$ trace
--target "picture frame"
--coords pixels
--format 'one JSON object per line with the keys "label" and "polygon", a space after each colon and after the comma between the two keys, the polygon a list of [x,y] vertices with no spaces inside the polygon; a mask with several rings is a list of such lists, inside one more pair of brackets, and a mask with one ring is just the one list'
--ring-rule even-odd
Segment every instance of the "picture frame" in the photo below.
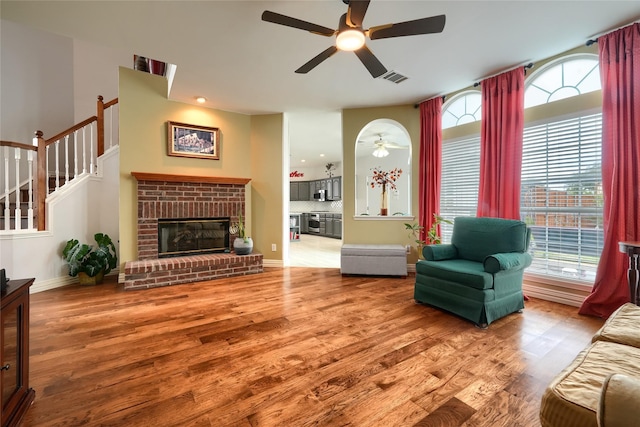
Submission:
{"label": "picture frame", "polygon": [[171,156],[218,160],[220,159],[220,132],[219,128],[201,126],[169,121],[167,122],[168,134],[168,155]]}

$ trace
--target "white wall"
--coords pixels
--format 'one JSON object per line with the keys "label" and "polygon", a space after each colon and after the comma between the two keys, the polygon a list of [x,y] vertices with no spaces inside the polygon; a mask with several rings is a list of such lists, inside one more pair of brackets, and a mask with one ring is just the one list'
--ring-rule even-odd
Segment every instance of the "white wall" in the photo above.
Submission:
{"label": "white wall", "polygon": [[46,136],[51,136],[69,127],[74,124],[73,43],[71,39],[25,27],[10,21],[2,20],[0,30],[2,45],[0,60],[0,139],[30,144],[35,131],[42,130]]}

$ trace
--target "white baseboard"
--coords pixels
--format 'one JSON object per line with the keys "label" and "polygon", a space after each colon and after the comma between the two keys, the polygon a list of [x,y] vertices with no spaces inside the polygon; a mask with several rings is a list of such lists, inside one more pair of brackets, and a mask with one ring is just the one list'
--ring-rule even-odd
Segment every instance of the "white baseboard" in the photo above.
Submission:
{"label": "white baseboard", "polygon": [[[62,287],[78,283],[78,277],[64,276],[62,277],[38,281],[37,279],[30,288],[30,294],[37,293]],[[118,275],[118,268],[110,272],[107,276]]]}
{"label": "white baseboard", "polygon": [[563,291],[542,286],[535,284],[525,282],[523,285],[523,290],[526,295],[532,297],[563,304],[576,307],[580,307],[586,297],[586,296],[581,293],[574,292],[570,289]]}
{"label": "white baseboard", "polygon": [[263,267],[271,267],[282,268],[284,264],[283,265],[283,260],[265,259],[263,257]]}

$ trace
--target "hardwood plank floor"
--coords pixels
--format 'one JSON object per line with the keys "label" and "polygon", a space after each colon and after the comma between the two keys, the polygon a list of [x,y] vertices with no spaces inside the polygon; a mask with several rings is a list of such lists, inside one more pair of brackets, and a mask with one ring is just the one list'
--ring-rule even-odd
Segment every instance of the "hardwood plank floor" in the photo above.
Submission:
{"label": "hardwood plank floor", "polygon": [[524,312],[510,315],[481,330],[469,322],[427,306],[413,303],[413,278],[342,277],[337,269],[290,268],[266,268],[263,274],[139,291],[124,291],[114,281],[94,287],[69,286],[35,294],[31,297],[30,381],[37,398],[25,417],[24,426],[485,426],[538,426],[539,400],[547,383],[583,349],[603,321],[578,315],[576,308],[539,300],[527,301]]}

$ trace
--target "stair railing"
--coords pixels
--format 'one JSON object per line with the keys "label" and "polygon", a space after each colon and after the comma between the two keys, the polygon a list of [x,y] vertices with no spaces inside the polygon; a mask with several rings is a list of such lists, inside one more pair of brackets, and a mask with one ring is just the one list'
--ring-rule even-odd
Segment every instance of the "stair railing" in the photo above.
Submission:
{"label": "stair railing", "polygon": [[[23,187],[27,185],[27,229],[33,229],[35,216],[38,231],[46,230],[45,206],[46,196],[85,174],[97,174],[97,158],[105,153],[105,143],[107,150],[118,144],[117,137],[117,123],[114,128],[114,117],[117,118],[112,109],[118,102],[118,97],[104,104],[102,95],[97,100],[97,114],[48,139],[44,139],[43,131],[37,130],[33,139],[33,145],[7,141],[0,141],[0,151],[4,160],[4,194],[0,194],[0,200],[4,199],[4,219],[3,230],[11,230],[11,198],[15,203],[14,216],[14,230],[22,230],[22,207],[23,201],[21,195],[24,191]],[[27,182],[21,181],[20,166],[24,153],[26,157],[28,173]],[[109,111],[109,138],[105,138],[105,110]],[[10,189],[10,177],[13,178],[10,169],[14,169],[15,177],[15,187]],[[14,163],[10,162],[11,150],[14,150]],[[36,160],[34,165],[34,152]]]}

